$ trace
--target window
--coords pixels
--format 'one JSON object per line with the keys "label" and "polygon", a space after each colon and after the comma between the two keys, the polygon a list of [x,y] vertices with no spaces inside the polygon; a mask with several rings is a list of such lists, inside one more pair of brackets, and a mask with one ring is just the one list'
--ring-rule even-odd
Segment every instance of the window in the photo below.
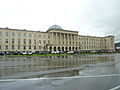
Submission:
{"label": "window", "polygon": [[8,37],[8,32],[5,32],[5,36]]}
{"label": "window", "polygon": [[23,46],[24,51],[26,48],[26,46]]}
{"label": "window", "polygon": [[69,37],[69,40],[71,40],[71,37]]}
{"label": "window", "polygon": [[2,39],[0,37],[0,45],[2,43]]}
{"label": "window", "polygon": [[34,44],[36,44],[36,39],[34,39]]}
{"label": "window", "polygon": [[26,33],[24,33],[24,38],[26,38]]}
{"label": "window", "polygon": [[18,44],[20,44],[20,39],[18,39]]}
{"label": "window", "polygon": [[50,44],[50,41],[48,39],[48,44]]}
{"label": "window", "polygon": [[48,35],[48,39],[50,39],[50,35]]}
{"label": "window", "polygon": [[46,46],[44,46],[44,49],[46,49]]}
{"label": "window", "polygon": [[2,36],[2,32],[0,32],[0,36]]}
{"label": "window", "polygon": [[36,34],[34,34],[34,38],[36,38]]}
{"label": "window", "polygon": [[8,39],[7,40],[6,38],[5,43],[8,43]]}
{"label": "window", "polygon": [[29,43],[31,44],[31,39],[29,39]]}
{"label": "window", "polygon": [[32,37],[30,33],[29,36],[30,39]]}
{"label": "window", "polygon": [[74,36],[72,36],[72,40],[74,40]]}
{"label": "window", "polygon": [[77,41],[77,36],[76,39]]}
{"label": "window", "polygon": [[46,35],[44,35],[44,38],[46,38]]}
{"label": "window", "polygon": [[8,50],[8,46],[5,46],[5,50]]}
{"label": "window", "polygon": [[39,38],[41,38],[41,35],[39,35]]}
{"label": "window", "polygon": [[68,44],[67,40],[66,43],[67,44]]}
{"label": "window", "polygon": [[29,49],[31,49],[31,46],[29,46]]}
{"label": "window", "polygon": [[11,37],[15,37],[15,35],[13,31],[11,35],[13,36]]}
{"label": "window", "polygon": [[39,40],[39,44],[41,44],[41,40]]}
{"label": "window", "polygon": [[20,32],[19,34],[18,32],[18,38],[22,37],[21,36]]}
{"label": "window", "polygon": [[12,43],[15,43],[13,37],[12,39]]}
{"label": "window", "polygon": [[24,44],[26,44],[26,39],[23,40]]}
{"label": "window", "polygon": [[12,45],[12,49],[14,50],[14,45]]}
{"label": "window", "polygon": [[20,45],[18,45],[18,49],[20,50]]}
{"label": "window", "polygon": [[46,43],[45,39],[43,43],[46,44]]}
{"label": "window", "polygon": [[41,46],[39,46],[39,49],[41,49]]}
{"label": "window", "polygon": [[36,46],[34,46],[34,49],[36,49]]}

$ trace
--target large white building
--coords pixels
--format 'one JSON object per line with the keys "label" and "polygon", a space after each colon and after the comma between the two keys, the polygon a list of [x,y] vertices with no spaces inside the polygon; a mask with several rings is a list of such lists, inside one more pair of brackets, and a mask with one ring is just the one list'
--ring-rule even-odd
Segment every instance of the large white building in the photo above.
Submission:
{"label": "large white building", "polygon": [[114,51],[115,48],[114,43],[114,36],[107,36],[103,37],[89,36],[78,35],[78,31],[65,30],[59,26],[57,25],[52,25],[51,28],[50,26],[46,32],[35,31],[29,30],[9,29],[11,28],[0,28],[0,51],[67,51],[84,50],[107,50]]}

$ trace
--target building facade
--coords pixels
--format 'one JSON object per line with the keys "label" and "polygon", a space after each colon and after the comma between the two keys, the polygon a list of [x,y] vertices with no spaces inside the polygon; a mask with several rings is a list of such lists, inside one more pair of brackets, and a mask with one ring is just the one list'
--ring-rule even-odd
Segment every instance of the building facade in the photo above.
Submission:
{"label": "building facade", "polygon": [[35,31],[29,30],[22,30],[16,29],[4,28],[0,28],[0,51],[67,51],[90,50],[109,50],[113,51],[115,50],[114,41],[114,36],[97,37],[93,36],[86,36],[80,35],[79,36],[78,31],[65,30],[60,27],[61,26],[56,25],[52,25],[46,32]]}

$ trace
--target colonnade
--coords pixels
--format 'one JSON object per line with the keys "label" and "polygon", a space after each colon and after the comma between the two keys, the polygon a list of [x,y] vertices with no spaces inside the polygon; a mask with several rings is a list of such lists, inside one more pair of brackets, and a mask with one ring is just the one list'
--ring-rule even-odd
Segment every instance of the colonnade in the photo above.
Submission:
{"label": "colonnade", "polygon": [[49,33],[51,34],[51,45],[53,45],[48,47],[48,51],[67,51],[80,50],[80,46],[75,44],[77,43],[75,42],[79,42],[76,40],[78,40],[77,38],[77,34],[73,33],[74,34],[68,33],[54,32]]}

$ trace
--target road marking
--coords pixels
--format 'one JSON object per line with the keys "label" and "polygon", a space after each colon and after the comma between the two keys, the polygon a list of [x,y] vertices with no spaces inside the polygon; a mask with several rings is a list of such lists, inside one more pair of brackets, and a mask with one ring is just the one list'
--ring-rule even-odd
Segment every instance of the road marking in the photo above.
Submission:
{"label": "road marking", "polygon": [[120,85],[115,87],[111,89],[108,90],[115,90],[120,88]]}
{"label": "road marking", "polygon": [[98,77],[96,78],[103,77],[111,77],[120,76],[120,74],[109,74],[107,75],[99,75],[85,76],[80,76],[66,77],[61,77],[49,78],[45,78],[39,77],[41,78],[37,78],[23,79],[8,79],[0,80],[0,82],[14,81],[18,81],[27,80],[54,80],[67,79],[72,79],[85,78],[89,78]]}

